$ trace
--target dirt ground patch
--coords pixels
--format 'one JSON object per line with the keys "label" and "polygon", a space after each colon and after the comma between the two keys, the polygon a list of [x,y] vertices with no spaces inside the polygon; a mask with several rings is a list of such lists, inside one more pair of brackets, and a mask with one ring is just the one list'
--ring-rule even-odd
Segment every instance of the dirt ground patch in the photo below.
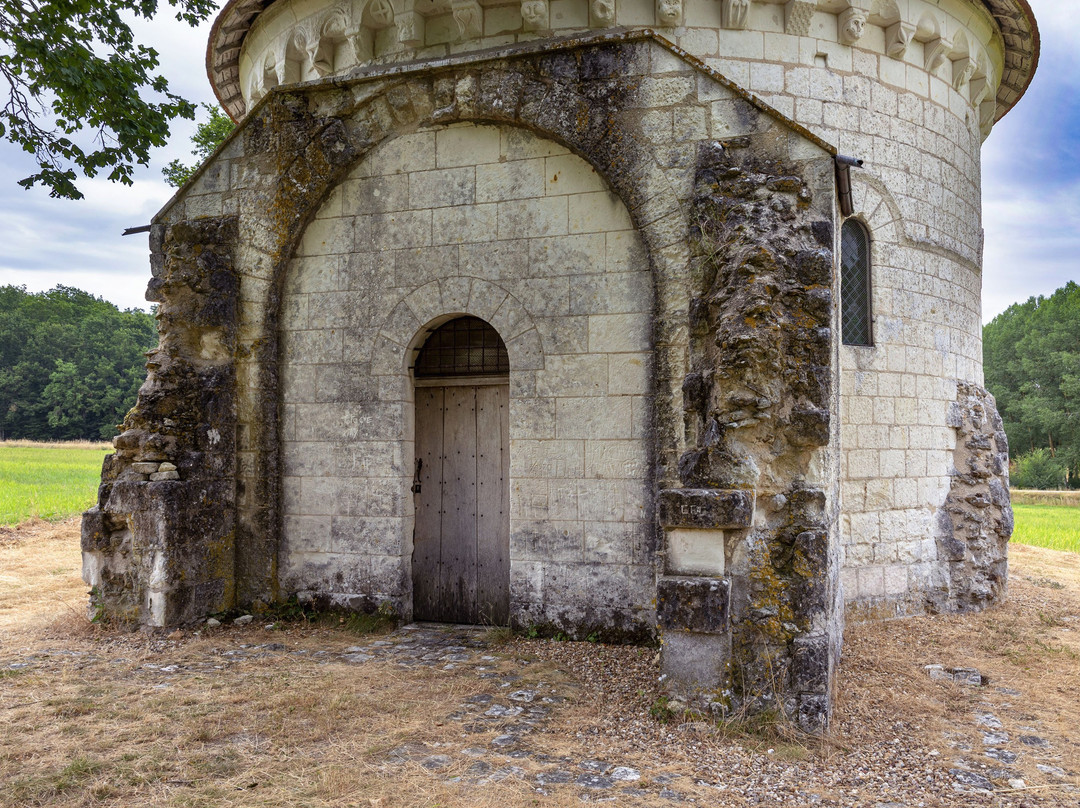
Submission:
{"label": "dirt ground patch", "polygon": [[[734,729],[673,712],[660,696],[655,649],[537,641],[459,627],[411,626],[384,636],[359,636],[326,626],[249,624],[161,635],[120,632],[90,625],[85,619],[85,587],[79,579],[78,525],[73,521],[57,525],[40,523],[0,532],[0,802],[3,806],[501,806],[551,806],[610,800],[620,805],[951,806],[1080,806],[1080,556],[1014,545],[1008,603],[977,615],[923,618],[847,627],[835,732],[825,741],[797,742],[767,728]],[[979,687],[930,678],[924,667],[975,668],[990,681]]]}

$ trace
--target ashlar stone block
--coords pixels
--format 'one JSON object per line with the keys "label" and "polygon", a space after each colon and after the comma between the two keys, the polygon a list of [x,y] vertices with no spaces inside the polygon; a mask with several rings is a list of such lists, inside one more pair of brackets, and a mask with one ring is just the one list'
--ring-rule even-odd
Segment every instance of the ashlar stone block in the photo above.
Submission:
{"label": "ashlar stone block", "polygon": [[498,163],[502,152],[502,135],[499,127],[467,125],[463,126],[453,126],[440,130],[434,134],[435,147],[430,154],[437,154],[437,163],[440,168],[459,166],[472,166],[485,163]]}
{"label": "ashlar stone block", "polygon": [[673,575],[697,575],[718,578],[724,576],[726,555],[724,530],[674,528],[665,531],[665,540],[667,573]]}
{"label": "ashlar stone block", "polygon": [[476,202],[501,202],[511,200],[542,197],[545,192],[545,161],[541,159],[529,159],[479,165],[476,168]]}
{"label": "ashlar stone block", "polygon": [[668,489],[660,491],[659,502],[659,521],[663,526],[705,529],[733,528],[749,526],[753,510],[753,492],[745,490],[698,489]]}
{"label": "ashlar stone block", "polygon": [[571,397],[558,398],[556,404],[556,429],[558,437],[569,439],[632,439],[632,405],[630,396],[600,396],[591,398]]}
{"label": "ashlar stone block", "polygon": [[589,317],[589,348],[592,353],[638,353],[649,350],[649,334],[647,325],[639,315],[631,314],[613,314],[611,315],[594,315]]}

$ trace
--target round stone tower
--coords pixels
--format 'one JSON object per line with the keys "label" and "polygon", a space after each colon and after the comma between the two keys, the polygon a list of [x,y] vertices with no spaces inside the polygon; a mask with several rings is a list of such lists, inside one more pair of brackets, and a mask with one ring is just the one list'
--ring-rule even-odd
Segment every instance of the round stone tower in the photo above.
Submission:
{"label": "round stone tower", "polygon": [[182,623],[225,609],[296,599],[414,619],[500,623],[584,638],[661,639],[668,682],[716,710],[779,710],[811,731],[827,724],[844,618],[977,609],[1004,595],[1010,525],[1005,437],[991,397],[981,388],[979,148],[991,125],[1021,97],[1038,60],[1036,23],[1023,0],[516,0],[230,0],[214,23],[206,60],[213,86],[238,129],[153,220],[149,299],[160,304],[161,342],[83,526],[84,571],[97,612],[152,625]]}
{"label": "round stone tower", "polygon": [[[1004,558],[998,539],[1010,530],[1001,492],[995,488],[993,517],[975,509],[979,527],[962,548],[956,535],[971,518],[957,479],[971,472],[955,463],[957,440],[968,440],[974,421],[995,421],[981,390],[981,282],[980,143],[1023,94],[1036,69],[1039,45],[1036,21],[1024,0],[450,0],[230,0],[216,21],[206,63],[216,94],[237,121],[272,88],[421,60],[469,60],[475,52],[609,31],[649,28],[850,157],[863,161],[862,168],[844,174],[852,189],[844,213],[860,225],[867,253],[848,270],[858,275],[843,317],[862,320],[846,332],[839,357],[842,540],[845,597],[861,614],[884,616],[972,606],[998,592],[1004,581]],[[703,121],[672,120],[672,138],[691,136]],[[964,461],[998,466],[1000,458],[966,456]],[[996,555],[989,577],[973,569]]]}

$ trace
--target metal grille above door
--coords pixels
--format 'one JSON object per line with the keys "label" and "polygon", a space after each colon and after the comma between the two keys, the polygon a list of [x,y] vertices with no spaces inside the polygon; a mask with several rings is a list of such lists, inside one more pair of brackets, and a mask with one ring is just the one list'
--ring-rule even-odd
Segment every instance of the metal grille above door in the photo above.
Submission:
{"label": "metal grille above door", "polygon": [[434,330],[428,337],[420,351],[415,363],[414,374],[416,378],[494,375],[506,375],[509,371],[509,361],[504,343],[494,328],[479,318],[466,315],[450,321]]}

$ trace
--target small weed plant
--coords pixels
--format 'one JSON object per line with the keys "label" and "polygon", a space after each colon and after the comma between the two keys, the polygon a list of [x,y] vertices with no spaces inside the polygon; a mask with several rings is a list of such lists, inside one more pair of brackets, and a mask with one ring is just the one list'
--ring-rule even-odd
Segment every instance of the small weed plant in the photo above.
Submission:
{"label": "small weed plant", "polygon": [[672,704],[669,695],[660,695],[649,708],[649,715],[654,719],[662,723],[670,723],[675,720],[677,713]]}

